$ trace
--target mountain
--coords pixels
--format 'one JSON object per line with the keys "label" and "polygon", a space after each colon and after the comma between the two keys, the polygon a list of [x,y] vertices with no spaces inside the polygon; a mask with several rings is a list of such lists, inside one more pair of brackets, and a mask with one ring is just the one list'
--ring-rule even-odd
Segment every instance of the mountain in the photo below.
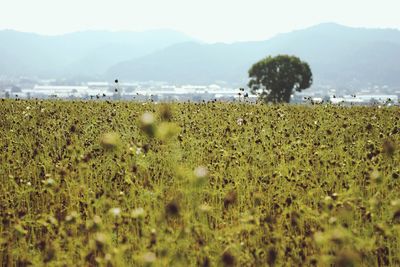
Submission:
{"label": "mountain", "polygon": [[0,74],[8,76],[39,76],[45,78],[61,78],[77,76],[100,76],[111,66],[121,61],[147,55],[174,44],[189,41],[194,41],[194,39],[176,31],[166,30],[159,30],[140,32],[121,32],[91,31],[79,32],[57,36],[46,36],[29,33],[25,33],[9,30],[4,30],[0,32]]}
{"label": "mountain", "polygon": [[179,32],[167,30],[160,30],[141,32],[123,32],[87,31],[55,36],[46,36],[9,30],[0,31],[0,76],[36,76],[43,78],[119,79],[129,81],[164,81],[177,84],[189,83],[194,84],[226,83],[232,86],[244,86],[247,81],[247,72],[251,65],[268,55],[289,54],[298,56],[309,63],[313,71],[315,84],[350,88],[374,85],[400,86],[400,31],[391,29],[375,29],[353,28],[331,23],[325,23],[308,28],[278,35],[268,40],[227,44],[223,43],[208,44],[200,42]]}
{"label": "mountain", "polygon": [[305,29],[278,35],[270,40],[254,42],[244,42],[229,44],[203,44],[192,42],[176,44],[151,54],[130,60],[121,62],[111,67],[107,72],[107,77],[117,77],[128,80],[156,80],[174,83],[211,83],[223,81],[233,85],[245,85],[247,80],[247,72],[253,63],[268,55],[287,54],[295,55],[308,62],[313,70],[315,84],[327,84],[346,87],[376,85],[400,86],[400,31],[391,29],[374,29],[352,28],[332,23],[326,23]]}

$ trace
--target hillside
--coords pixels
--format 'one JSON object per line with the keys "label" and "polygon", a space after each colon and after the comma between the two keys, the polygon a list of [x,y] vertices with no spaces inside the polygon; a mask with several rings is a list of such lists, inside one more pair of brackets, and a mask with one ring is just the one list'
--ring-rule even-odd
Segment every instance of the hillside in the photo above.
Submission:
{"label": "hillside", "polygon": [[247,79],[247,71],[254,62],[268,55],[287,54],[294,54],[309,62],[314,73],[316,84],[330,84],[338,86],[364,86],[370,84],[393,85],[400,85],[400,66],[397,62],[400,58],[400,30],[390,30],[351,28],[335,24],[328,23],[289,33],[281,34],[267,41],[226,44],[206,44],[192,43],[177,44],[149,55],[132,60],[119,63],[109,69],[107,73],[109,77],[118,77],[131,80],[159,80],[177,83],[212,83],[220,81],[225,81],[231,84],[245,84]]}
{"label": "hillside", "polygon": [[93,31],[79,32],[57,36],[46,36],[29,33],[25,33],[8,30],[0,31],[0,73],[4,75],[13,75],[40,76],[44,78],[71,77],[79,75],[96,76],[101,76],[110,66],[124,60],[146,55],[176,43],[192,40],[193,39],[178,32],[167,30],[163,30],[140,32],[119,32]]}
{"label": "hillside", "polygon": [[247,72],[251,65],[267,55],[288,54],[296,55],[309,62],[313,71],[315,84],[328,84],[339,87],[361,87],[371,85],[379,85],[400,86],[400,30],[351,28],[331,23],[325,23],[305,29],[278,35],[266,41],[242,42],[229,44],[221,43],[209,44],[200,42],[179,32],[167,30],[161,30],[141,32],[117,32],[95,31],[79,32],[57,36],[46,36],[29,33],[24,33],[8,30],[0,31],[0,76],[37,76],[41,78],[59,78],[110,79],[117,78],[130,81],[164,81],[177,84],[189,83],[194,84],[224,83],[233,86],[244,86],[247,81]]}

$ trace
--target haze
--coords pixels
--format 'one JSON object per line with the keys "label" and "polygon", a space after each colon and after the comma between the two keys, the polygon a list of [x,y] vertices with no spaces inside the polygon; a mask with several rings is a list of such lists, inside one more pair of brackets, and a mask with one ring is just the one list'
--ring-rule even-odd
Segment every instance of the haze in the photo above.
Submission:
{"label": "haze", "polygon": [[0,6],[0,29],[12,29],[22,31],[53,35],[77,31],[93,30],[128,31],[143,31],[153,29],[171,29],[183,32],[194,37],[207,42],[227,42],[257,40],[264,40],[277,34],[303,28],[323,22],[335,22],[349,26],[383,28],[400,28],[400,22],[398,18],[399,0],[368,1],[364,0],[330,0],[326,1],[316,0],[305,0],[301,1],[289,0],[274,1],[270,0],[248,0],[244,1],[230,0],[204,0],[200,1],[190,0],[116,0],[112,1],[98,0],[2,0]]}

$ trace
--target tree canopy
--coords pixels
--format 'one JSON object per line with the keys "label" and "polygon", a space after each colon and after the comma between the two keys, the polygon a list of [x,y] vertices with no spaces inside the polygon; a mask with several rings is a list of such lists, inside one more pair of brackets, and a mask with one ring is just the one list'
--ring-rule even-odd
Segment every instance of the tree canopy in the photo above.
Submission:
{"label": "tree canopy", "polygon": [[300,60],[298,57],[286,55],[279,55],[275,57],[269,56],[254,64],[249,71],[249,76],[250,80],[248,85],[250,88],[252,93],[259,95],[259,98],[265,102],[279,103],[284,102],[289,103],[291,96],[295,91],[299,92],[310,87],[313,81],[311,69],[307,63]]}

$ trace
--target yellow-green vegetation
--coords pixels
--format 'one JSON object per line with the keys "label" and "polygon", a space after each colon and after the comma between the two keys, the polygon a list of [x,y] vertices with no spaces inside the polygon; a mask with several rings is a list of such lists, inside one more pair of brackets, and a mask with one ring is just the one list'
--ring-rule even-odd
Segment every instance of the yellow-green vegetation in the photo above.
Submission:
{"label": "yellow-green vegetation", "polygon": [[398,107],[350,107],[205,103],[200,104],[188,103],[163,104],[119,102],[83,102],[2,100],[0,110],[0,261],[3,266],[22,266],[30,264],[38,266],[198,266],[331,266],[400,266],[400,152],[400,111]]}

